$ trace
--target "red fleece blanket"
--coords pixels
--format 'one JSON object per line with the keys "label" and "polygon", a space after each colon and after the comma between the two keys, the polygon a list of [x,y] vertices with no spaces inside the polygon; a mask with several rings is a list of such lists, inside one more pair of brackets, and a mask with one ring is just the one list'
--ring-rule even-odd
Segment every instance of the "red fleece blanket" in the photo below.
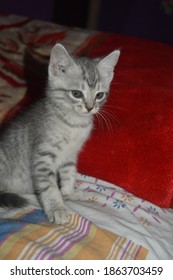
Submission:
{"label": "red fleece blanket", "polygon": [[101,124],[96,123],[94,132],[80,156],[79,163],[79,171],[114,183],[126,189],[136,195],[163,207],[173,207],[173,47],[165,44],[128,37],[113,35],[102,37],[101,43],[93,46],[92,43],[85,51],[91,56],[103,55],[115,48],[121,49],[121,57],[115,72],[115,77],[112,83],[109,100],[103,112],[104,118],[109,118],[109,120],[102,120]]}

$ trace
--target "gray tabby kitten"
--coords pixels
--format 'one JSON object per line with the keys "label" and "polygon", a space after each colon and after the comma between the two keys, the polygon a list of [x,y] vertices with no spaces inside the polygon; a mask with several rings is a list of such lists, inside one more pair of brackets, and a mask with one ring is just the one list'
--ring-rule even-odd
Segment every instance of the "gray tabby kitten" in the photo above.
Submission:
{"label": "gray tabby kitten", "polygon": [[61,44],[57,44],[52,48],[48,71],[48,85],[45,97],[20,115],[3,130],[0,131],[0,207],[22,207],[27,203],[26,199],[18,194],[28,194],[35,193],[49,221],[61,224],[68,222],[71,213],[70,209],[66,208],[63,201],[63,197],[68,198],[77,199],[77,195],[74,188],[75,182],[76,166],[77,156],[82,146],[89,136],[92,129],[93,121],[93,117],[103,105],[107,99],[111,80],[112,80],[115,66],[121,53],[117,50],[103,58],[91,59],[83,57],[72,57]]}

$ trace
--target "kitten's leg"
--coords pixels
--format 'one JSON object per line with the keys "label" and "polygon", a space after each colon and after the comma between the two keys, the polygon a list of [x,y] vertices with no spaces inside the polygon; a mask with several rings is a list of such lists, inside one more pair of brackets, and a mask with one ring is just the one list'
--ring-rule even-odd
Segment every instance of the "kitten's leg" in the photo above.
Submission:
{"label": "kitten's leg", "polygon": [[51,165],[46,165],[43,160],[40,159],[35,165],[35,167],[33,170],[33,182],[35,191],[38,197],[40,203],[44,210],[45,214],[50,222],[54,222],[58,224],[63,224],[68,222],[70,218],[70,216],[73,212],[65,206],[62,197],[61,193],[57,186],[57,182],[55,173],[51,167]]}
{"label": "kitten's leg", "polygon": [[68,161],[70,162],[66,162],[63,166],[59,168],[59,173],[60,179],[61,191],[62,195],[67,197],[72,195],[74,191],[74,187],[76,180],[76,165],[75,161]]}
{"label": "kitten's leg", "polygon": [[83,191],[79,190],[75,188],[76,176],[76,162],[74,161],[69,161],[60,168],[59,167],[60,184],[61,188],[61,192],[65,200],[72,200],[74,201],[79,200],[84,197],[82,196],[84,195]]}

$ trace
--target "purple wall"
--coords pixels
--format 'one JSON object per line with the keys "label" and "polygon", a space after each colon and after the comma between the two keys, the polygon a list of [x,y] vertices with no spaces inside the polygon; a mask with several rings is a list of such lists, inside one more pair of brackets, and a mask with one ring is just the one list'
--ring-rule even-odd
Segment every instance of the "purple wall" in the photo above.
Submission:
{"label": "purple wall", "polygon": [[49,21],[53,20],[54,2],[57,0],[0,0],[0,13],[10,13],[25,16],[36,19],[49,20]]}
{"label": "purple wall", "polygon": [[[98,20],[97,29],[104,31],[109,31],[124,34],[132,35],[145,38],[157,40],[173,44],[173,0],[100,0],[100,10],[98,16]],[[28,0],[0,0],[0,13],[11,13],[26,16],[32,18],[57,22],[58,24],[71,25],[81,27],[85,27],[87,22],[87,14],[89,2],[94,0]]]}
{"label": "purple wall", "polygon": [[101,0],[100,11],[98,22],[98,28],[99,30],[115,32],[125,34],[132,35],[145,38],[157,40],[173,44],[173,0]]}

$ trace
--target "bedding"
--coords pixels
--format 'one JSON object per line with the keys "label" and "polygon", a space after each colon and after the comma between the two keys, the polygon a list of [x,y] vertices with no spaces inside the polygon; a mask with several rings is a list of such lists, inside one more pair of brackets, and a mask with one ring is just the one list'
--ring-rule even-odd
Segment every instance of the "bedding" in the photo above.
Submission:
{"label": "bedding", "polygon": [[173,228],[173,176],[172,160],[173,150],[172,146],[173,130],[172,124],[173,98],[173,50],[172,46],[140,39],[112,34],[66,27],[54,24],[13,15],[0,15],[0,118],[1,124],[10,121],[18,111],[38,98],[44,93],[44,87],[46,82],[47,66],[51,47],[58,41],[65,45],[72,54],[95,56],[105,55],[116,48],[121,49],[122,54],[118,66],[115,71],[115,78],[112,83],[110,97],[108,102],[103,112],[105,118],[98,122],[97,118],[92,136],[80,154],[76,187],[83,190],[84,194],[77,202],[66,201],[67,206],[73,209],[75,213],[68,224],[64,225],[49,224],[47,220],[39,206],[34,195],[26,195],[30,201],[30,205],[22,209],[12,210],[0,209],[0,259],[173,259],[173,240],[172,236]]}

